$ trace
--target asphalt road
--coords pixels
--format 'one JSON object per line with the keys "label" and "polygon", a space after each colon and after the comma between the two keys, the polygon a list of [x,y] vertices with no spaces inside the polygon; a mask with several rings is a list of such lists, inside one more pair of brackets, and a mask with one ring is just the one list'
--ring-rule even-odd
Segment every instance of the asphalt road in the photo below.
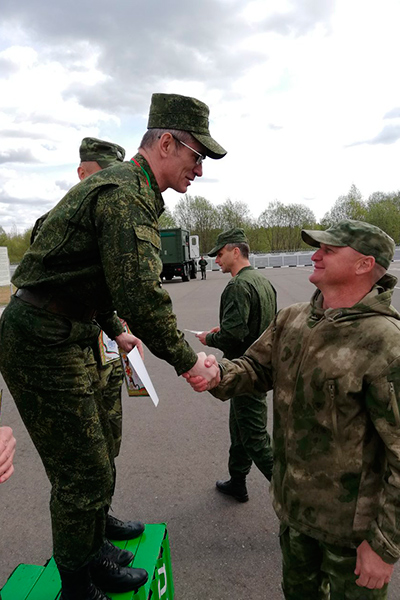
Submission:
{"label": "asphalt road", "polygon": [[[215,491],[215,480],[227,477],[227,458],[229,443],[228,420],[229,403],[222,403],[207,393],[197,395],[182,379],[178,379],[170,366],[146,351],[146,364],[160,399],[157,409],[148,398],[133,399],[124,394],[124,430],[121,454],[117,461],[117,485],[114,500],[114,514],[121,518],[140,519],[147,523],[166,522],[169,530],[176,600],[282,600],[280,585],[281,560],[277,533],[278,523],[271,506],[268,493],[268,483],[254,466],[248,478],[249,503],[241,504]],[[2,423],[12,426],[18,441],[14,475],[7,483],[0,486],[0,589],[14,568],[20,563],[43,564],[52,555],[49,509],[49,486],[42,466],[1,377],[0,386],[4,388]],[[218,324],[218,308],[220,295],[230,276],[217,272],[207,272],[207,281],[193,280],[187,283],[175,280],[164,285],[171,295],[180,329],[206,330]],[[309,267],[260,270],[277,288],[280,308],[295,302],[308,300],[314,288],[308,281]],[[400,585],[400,568],[396,567],[391,587],[390,600],[397,598]],[[186,334],[196,351],[205,349],[192,334]],[[400,289],[395,290],[393,304],[400,310]],[[394,263],[393,273],[400,276],[400,263]]]}

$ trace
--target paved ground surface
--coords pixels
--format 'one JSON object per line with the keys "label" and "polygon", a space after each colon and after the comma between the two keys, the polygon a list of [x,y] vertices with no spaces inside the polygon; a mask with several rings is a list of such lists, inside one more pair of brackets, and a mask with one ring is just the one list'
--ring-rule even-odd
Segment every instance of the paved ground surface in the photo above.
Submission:
{"label": "paved ground surface", "polygon": [[[220,402],[207,394],[196,394],[182,379],[178,379],[170,366],[154,357],[146,351],[146,364],[160,398],[157,410],[148,399],[130,399],[124,393],[124,434],[121,453],[117,465],[117,485],[114,503],[115,516],[126,518],[137,518],[149,523],[163,521],[168,523],[172,555],[172,562],[177,600],[277,600],[282,598],[280,587],[280,552],[277,534],[278,524],[270,504],[267,482],[257,469],[253,468],[248,479],[250,502],[241,504],[215,491],[215,480],[227,476],[228,428],[228,404]],[[1,423],[12,425],[18,440],[15,475],[0,488],[0,588],[18,563],[42,564],[51,556],[51,535],[48,505],[49,486],[42,466],[6,388]],[[165,285],[172,297],[180,329],[208,329],[218,324],[219,297],[230,276],[214,271],[207,274],[207,281],[193,280],[187,283],[175,280]],[[277,288],[280,307],[299,301],[307,301],[314,289],[308,281],[309,267],[260,270]],[[399,598],[400,574],[396,567],[390,600]],[[197,352],[204,348],[189,332],[186,336]],[[400,310],[400,289],[394,292],[394,305]],[[392,273],[400,275],[400,269],[395,265]],[[0,377],[0,387],[6,387]]]}

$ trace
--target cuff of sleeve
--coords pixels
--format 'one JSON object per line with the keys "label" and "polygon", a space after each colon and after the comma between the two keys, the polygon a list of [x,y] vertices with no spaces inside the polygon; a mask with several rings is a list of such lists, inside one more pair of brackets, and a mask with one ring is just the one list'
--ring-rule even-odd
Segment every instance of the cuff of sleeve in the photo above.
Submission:
{"label": "cuff of sleeve", "polygon": [[101,328],[111,339],[114,339],[124,331],[124,328],[120,320],[115,313],[111,318],[109,317],[104,319],[99,316],[96,320],[97,320]]}
{"label": "cuff of sleeve", "polygon": [[394,557],[393,554],[389,553],[387,547],[382,546],[376,538],[373,538],[368,540],[369,543],[374,552],[387,564],[394,564],[398,561],[399,557]]}
{"label": "cuff of sleeve", "polygon": [[175,366],[175,370],[176,370],[178,376],[182,375],[184,373],[188,372],[196,363],[198,359],[198,357],[196,353],[189,347],[188,350],[189,350],[187,354],[184,358],[180,363],[180,364]]}
{"label": "cuff of sleeve", "polygon": [[212,344],[213,338],[214,333],[208,333],[205,339],[207,347],[208,346],[213,347],[213,342]]}

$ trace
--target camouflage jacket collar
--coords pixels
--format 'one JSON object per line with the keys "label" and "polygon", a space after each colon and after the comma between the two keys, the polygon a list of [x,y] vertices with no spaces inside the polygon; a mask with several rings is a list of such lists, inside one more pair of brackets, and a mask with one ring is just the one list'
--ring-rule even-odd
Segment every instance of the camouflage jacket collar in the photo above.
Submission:
{"label": "camouflage jacket collar", "polygon": [[311,298],[310,307],[310,326],[312,326],[321,319],[325,318],[331,321],[353,320],[368,315],[379,314],[392,317],[396,319],[400,320],[400,315],[397,311],[391,304],[391,298],[397,281],[396,277],[387,273],[374,285],[371,291],[354,306],[346,308],[323,309],[323,294],[317,289]]}
{"label": "camouflage jacket collar", "polygon": [[147,174],[150,180],[151,186],[155,196],[155,204],[158,216],[159,216],[165,211],[164,201],[161,193],[156,179],[147,160],[138,152],[133,158]]}

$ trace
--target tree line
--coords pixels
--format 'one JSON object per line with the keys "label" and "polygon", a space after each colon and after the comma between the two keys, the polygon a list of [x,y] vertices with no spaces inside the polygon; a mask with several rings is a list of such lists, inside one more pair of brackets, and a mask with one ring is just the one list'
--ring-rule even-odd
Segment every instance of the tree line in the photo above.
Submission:
{"label": "tree line", "polygon": [[201,252],[205,253],[213,247],[216,237],[221,231],[234,227],[240,227],[244,229],[249,240],[251,250],[256,253],[287,252],[310,249],[301,239],[301,229],[325,229],[343,219],[352,219],[365,221],[380,227],[395,240],[396,244],[400,244],[400,191],[391,193],[375,192],[365,201],[356,186],[352,185],[348,193],[338,198],[332,207],[318,223],[312,210],[303,204],[284,204],[277,200],[270,202],[257,218],[252,218],[246,202],[234,202],[229,199],[216,207],[204,197],[185,195],[180,199],[173,211],[166,210],[160,219],[160,227],[182,227],[190,230],[192,234],[199,235]]}
{"label": "tree line", "polygon": [[[270,202],[256,219],[251,215],[248,205],[242,201],[233,201],[229,199],[216,206],[202,196],[191,196],[187,194],[181,197],[173,211],[166,209],[159,219],[160,228],[182,227],[199,236],[201,253],[206,254],[214,245],[217,235],[224,230],[234,227],[240,227],[244,229],[249,240],[251,251],[258,253],[285,252],[310,249],[301,239],[301,229],[325,229],[343,219],[363,220],[380,227],[394,239],[396,244],[400,244],[400,191],[390,193],[376,192],[365,199],[355,185],[352,185],[348,193],[338,198],[332,207],[318,223],[313,212],[303,204],[284,204],[277,200]],[[31,228],[21,234],[15,229],[7,234],[0,225],[0,246],[7,246],[11,263],[18,263],[29,246]]]}

